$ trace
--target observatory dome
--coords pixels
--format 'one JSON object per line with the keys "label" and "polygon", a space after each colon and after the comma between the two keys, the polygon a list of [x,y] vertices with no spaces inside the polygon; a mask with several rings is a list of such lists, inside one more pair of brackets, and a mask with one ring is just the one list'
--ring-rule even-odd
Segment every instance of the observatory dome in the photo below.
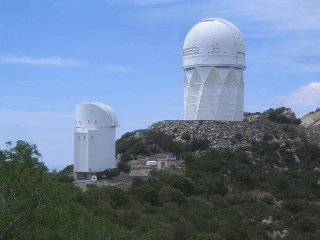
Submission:
{"label": "observatory dome", "polygon": [[88,102],[84,102],[86,103],[81,103],[76,105],[76,127],[83,128],[90,128],[113,127],[117,127],[118,125],[118,120],[116,115],[113,109],[110,107],[104,104],[95,102],[90,103]]}
{"label": "observatory dome", "polygon": [[245,68],[245,43],[243,35],[235,25],[223,19],[217,18],[209,18],[201,21],[192,28],[188,33],[185,39],[183,47],[183,69],[195,66],[217,65],[230,66],[237,66]]}

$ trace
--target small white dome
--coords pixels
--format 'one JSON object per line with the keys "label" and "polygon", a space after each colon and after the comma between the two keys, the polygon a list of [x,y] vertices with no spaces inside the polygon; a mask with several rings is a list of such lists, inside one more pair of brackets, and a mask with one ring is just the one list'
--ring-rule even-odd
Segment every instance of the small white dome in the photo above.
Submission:
{"label": "small white dome", "polygon": [[245,51],[246,53],[244,37],[237,27],[228,21],[218,18],[211,18],[209,19],[204,19],[194,26],[188,33],[185,39],[183,47],[183,68],[202,65],[234,65],[245,68]]}
{"label": "small white dome", "polygon": [[116,115],[113,109],[110,107],[104,104],[95,102],[93,103],[91,104],[93,104],[100,107],[101,108],[102,108],[110,119],[110,122],[108,121],[107,125],[110,124],[110,126],[118,126],[118,120]]}
{"label": "small white dome", "polygon": [[118,120],[116,115],[113,109],[110,107],[104,104],[95,102],[89,103],[91,102],[85,102],[76,105],[76,127],[83,128],[90,128],[117,127],[118,125]]}

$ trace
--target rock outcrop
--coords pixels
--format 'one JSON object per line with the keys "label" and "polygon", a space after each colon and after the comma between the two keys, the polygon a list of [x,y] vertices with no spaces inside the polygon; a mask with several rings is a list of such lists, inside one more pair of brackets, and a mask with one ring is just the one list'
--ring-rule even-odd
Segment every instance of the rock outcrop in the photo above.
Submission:
{"label": "rock outcrop", "polygon": [[253,140],[257,141],[261,141],[264,139],[276,142],[283,146],[286,142],[290,142],[293,146],[298,145],[301,141],[301,137],[305,137],[309,141],[320,145],[320,128],[306,128],[302,126],[275,123],[268,120],[266,116],[262,115],[251,115],[246,117],[245,122],[228,122],[204,120],[187,121],[177,120],[168,120],[162,121],[152,124],[149,128],[156,130],[161,130],[167,134],[174,135],[176,141],[182,141],[182,134],[189,133],[191,137],[204,138],[210,140],[210,147],[217,149],[225,148],[234,149],[249,146]]}
{"label": "rock outcrop", "polygon": [[312,112],[305,115],[301,118],[302,123],[301,124],[301,125],[306,127],[315,126],[320,126],[320,111],[315,111],[317,112]]}

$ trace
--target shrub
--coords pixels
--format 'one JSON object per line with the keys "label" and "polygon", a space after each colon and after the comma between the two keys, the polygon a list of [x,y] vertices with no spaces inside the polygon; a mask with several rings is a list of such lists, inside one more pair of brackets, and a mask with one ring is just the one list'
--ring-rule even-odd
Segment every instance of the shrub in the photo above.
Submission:
{"label": "shrub", "polygon": [[133,159],[130,153],[126,152],[122,154],[121,157],[121,161],[123,162],[127,162]]}
{"label": "shrub", "polygon": [[306,232],[314,232],[315,228],[316,229],[315,225],[310,218],[310,216],[304,216],[298,219],[298,226],[301,231]]}
{"label": "shrub", "polygon": [[143,201],[151,203],[153,205],[160,205],[160,200],[157,189],[147,184],[143,184],[145,185],[140,186],[135,189],[135,193],[138,198]]}
{"label": "shrub", "polygon": [[243,135],[242,134],[238,132],[239,133],[235,134],[234,138],[239,141],[243,138]]}
{"label": "shrub", "polygon": [[188,196],[189,196],[195,193],[194,183],[190,180],[188,179],[184,176],[177,174],[172,174],[167,177],[167,183],[173,187],[178,189]]}
{"label": "shrub", "polygon": [[203,232],[199,233],[198,233],[195,239],[202,240],[224,240],[226,239],[219,234],[217,233],[213,233],[211,232],[209,233]]}
{"label": "shrub", "polygon": [[273,138],[272,134],[268,133],[265,133],[263,137],[264,142],[265,141],[272,140]]}
{"label": "shrub", "polygon": [[103,172],[105,176],[109,179],[111,179],[111,178],[120,174],[119,170],[116,168],[112,168],[104,170],[104,172]]}
{"label": "shrub", "polygon": [[189,133],[188,132],[184,132],[181,137],[181,139],[187,141],[191,140],[191,137]]}
{"label": "shrub", "polygon": [[131,169],[131,166],[125,162],[120,161],[117,165],[118,169],[120,172],[129,173]]}
{"label": "shrub", "polygon": [[179,204],[181,204],[184,200],[184,194],[178,189],[167,186],[163,186],[165,187],[162,187],[159,193],[159,195],[162,201],[165,202],[175,202]]}
{"label": "shrub", "polygon": [[210,141],[207,139],[199,139],[195,137],[191,140],[190,146],[192,151],[202,150],[206,150],[210,145]]}

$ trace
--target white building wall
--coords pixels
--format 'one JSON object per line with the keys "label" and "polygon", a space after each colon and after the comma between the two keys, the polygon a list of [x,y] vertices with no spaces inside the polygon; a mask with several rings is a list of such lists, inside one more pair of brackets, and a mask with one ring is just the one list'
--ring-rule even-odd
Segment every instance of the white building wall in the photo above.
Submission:
{"label": "white building wall", "polygon": [[87,134],[85,133],[75,133],[74,142],[74,172],[88,172],[88,160],[87,162],[88,156],[88,145]]}
{"label": "white building wall", "polygon": [[109,168],[116,168],[115,149],[115,130],[118,125],[117,117],[111,108],[101,103],[82,103],[76,105],[76,123],[74,143],[74,173],[92,173],[102,171]]}
{"label": "white building wall", "polygon": [[101,171],[101,169],[116,168],[115,151],[115,127],[111,128],[105,128],[97,130],[89,130],[88,133],[88,168],[93,172]]}
{"label": "white building wall", "polygon": [[243,111],[244,87],[242,69],[238,67],[232,67],[228,66],[224,67],[218,66],[214,66],[210,67],[196,67],[185,69],[184,99],[185,119],[188,120],[212,120],[235,121],[243,121]]}

